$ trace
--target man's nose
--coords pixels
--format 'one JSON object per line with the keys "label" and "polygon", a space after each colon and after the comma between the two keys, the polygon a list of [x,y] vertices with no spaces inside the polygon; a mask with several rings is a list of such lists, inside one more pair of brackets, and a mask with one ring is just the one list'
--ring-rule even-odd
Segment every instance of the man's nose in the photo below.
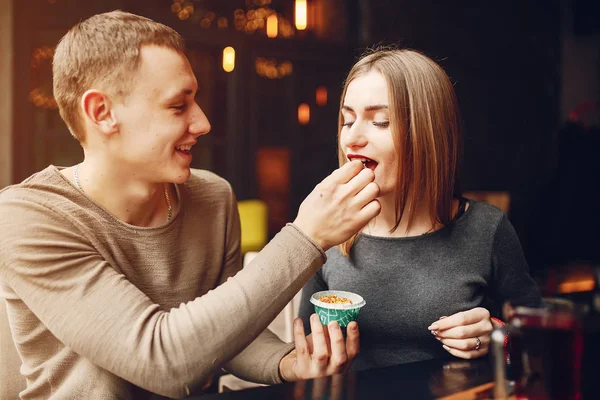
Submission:
{"label": "man's nose", "polygon": [[188,130],[194,136],[200,136],[209,133],[211,129],[211,125],[202,109],[201,109],[197,103],[194,103],[194,109],[190,117],[190,122]]}

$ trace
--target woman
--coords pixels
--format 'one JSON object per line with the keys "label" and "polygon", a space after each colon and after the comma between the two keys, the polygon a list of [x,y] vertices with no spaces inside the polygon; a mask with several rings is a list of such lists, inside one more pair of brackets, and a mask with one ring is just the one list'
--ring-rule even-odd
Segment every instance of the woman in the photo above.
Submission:
{"label": "woman", "polygon": [[484,356],[488,351],[493,323],[490,317],[489,303],[499,306],[507,299],[516,304],[536,305],[540,300],[539,291],[531,278],[515,231],[504,213],[493,206],[454,195],[460,150],[460,117],[452,83],[439,65],[419,52],[408,50],[378,50],[364,57],[355,64],[348,75],[343,92],[339,117],[339,161],[341,165],[357,158],[374,172],[380,192],[381,213],[367,224],[360,233],[338,247],[327,251],[328,261],[303,289],[300,316],[307,327],[312,308],[309,299],[314,292],[331,289],[352,291],[363,296],[367,304],[361,311],[358,321],[361,327],[361,351],[352,368],[362,369],[451,356],[468,359]]}

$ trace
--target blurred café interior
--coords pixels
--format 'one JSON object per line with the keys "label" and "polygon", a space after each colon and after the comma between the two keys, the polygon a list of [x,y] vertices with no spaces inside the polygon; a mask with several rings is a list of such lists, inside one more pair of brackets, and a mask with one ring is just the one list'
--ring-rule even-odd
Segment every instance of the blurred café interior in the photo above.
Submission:
{"label": "blurred caf\u00e9 interior", "polygon": [[599,165],[595,160],[600,147],[598,102],[600,95],[600,23],[597,3],[590,0],[478,2],[391,0],[176,0],[3,0],[1,8],[0,115],[0,187],[15,183],[50,164],[66,166],[79,162],[83,154],[77,141],[71,140],[52,96],[51,58],[58,39],[76,22],[97,13],[120,9],[151,17],[182,32],[199,85],[197,101],[212,123],[212,133],[201,137],[193,150],[193,167],[211,170],[230,181],[241,203],[242,223],[245,227],[245,251],[256,250],[294,216],[301,201],[337,164],[336,145],[337,114],[343,79],[356,57],[366,48],[385,43],[418,49],[440,63],[454,82],[464,123],[464,147],[461,187],[466,195],[491,202],[506,211],[520,238],[532,272],[548,294],[587,290],[598,282],[598,262],[600,258]]}
{"label": "blurred caf\u00e9 interior", "polygon": [[344,76],[364,49],[379,44],[394,44],[420,50],[441,64],[455,85],[464,124],[464,148],[461,183],[465,196],[490,202],[506,211],[519,236],[532,273],[545,296],[586,294],[597,289],[600,278],[600,132],[600,6],[593,0],[508,1],[356,0],[0,0],[0,188],[18,182],[50,164],[68,166],[82,161],[82,151],[60,118],[52,93],[51,61],[56,43],[73,24],[94,14],[119,9],[146,16],[175,28],[186,40],[187,54],[199,83],[197,101],[212,124],[211,134],[201,137],[193,150],[193,167],[211,170],[230,181],[238,198],[242,220],[243,251],[249,254],[260,249],[286,222],[294,219],[299,204],[317,183],[337,167],[336,137],[338,108]]}

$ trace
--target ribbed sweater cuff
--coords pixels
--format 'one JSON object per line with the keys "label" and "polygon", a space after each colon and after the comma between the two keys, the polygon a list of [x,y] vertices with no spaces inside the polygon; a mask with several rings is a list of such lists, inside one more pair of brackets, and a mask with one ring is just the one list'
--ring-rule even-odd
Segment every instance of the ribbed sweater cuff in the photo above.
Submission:
{"label": "ribbed sweater cuff", "polygon": [[289,226],[293,228],[295,232],[296,232],[303,238],[311,244],[321,255],[321,256],[323,263],[325,263],[327,259],[327,257],[325,251],[300,229],[295,225],[292,223],[287,223],[286,226]]}

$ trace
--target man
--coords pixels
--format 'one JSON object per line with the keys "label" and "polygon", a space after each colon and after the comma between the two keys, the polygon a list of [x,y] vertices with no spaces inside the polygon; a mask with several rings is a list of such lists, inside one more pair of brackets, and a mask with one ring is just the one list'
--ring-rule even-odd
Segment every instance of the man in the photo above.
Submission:
{"label": "man", "polygon": [[[199,391],[221,366],[245,379],[268,383],[327,375],[344,370],[358,351],[358,329],[355,323],[349,327],[346,343],[336,323],[324,329],[313,315],[312,334],[306,338],[300,320],[295,321],[295,344],[284,344],[265,328],[325,260],[324,251],[348,238],[379,213],[378,187],[373,181],[373,173],[356,162],[340,168],[320,183],[301,205],[295,222],[285,227],[245,269],[241,270],[239,221],[235,197],[228,183],[208,171],[190,171],[191,149],[200,135],[208,134],[211,126],[194,99],[197,83],[183,50],[182,39],[174,30],[145,18],[119,11],[93,16],[72,28],[58,44],[53,61],[54,92],[63,119],[84,150],[84,162],[71,168],[49,167],[0,193],[0,294],[4,297],[13,341],[1,338],[0,354],[17,348],[22,363],[20,371],[27,384],[21,399],[110,398],[150,398],[152,393],[175,398]],[[0,377],[10,377],[9,364],[2,362]]]}

